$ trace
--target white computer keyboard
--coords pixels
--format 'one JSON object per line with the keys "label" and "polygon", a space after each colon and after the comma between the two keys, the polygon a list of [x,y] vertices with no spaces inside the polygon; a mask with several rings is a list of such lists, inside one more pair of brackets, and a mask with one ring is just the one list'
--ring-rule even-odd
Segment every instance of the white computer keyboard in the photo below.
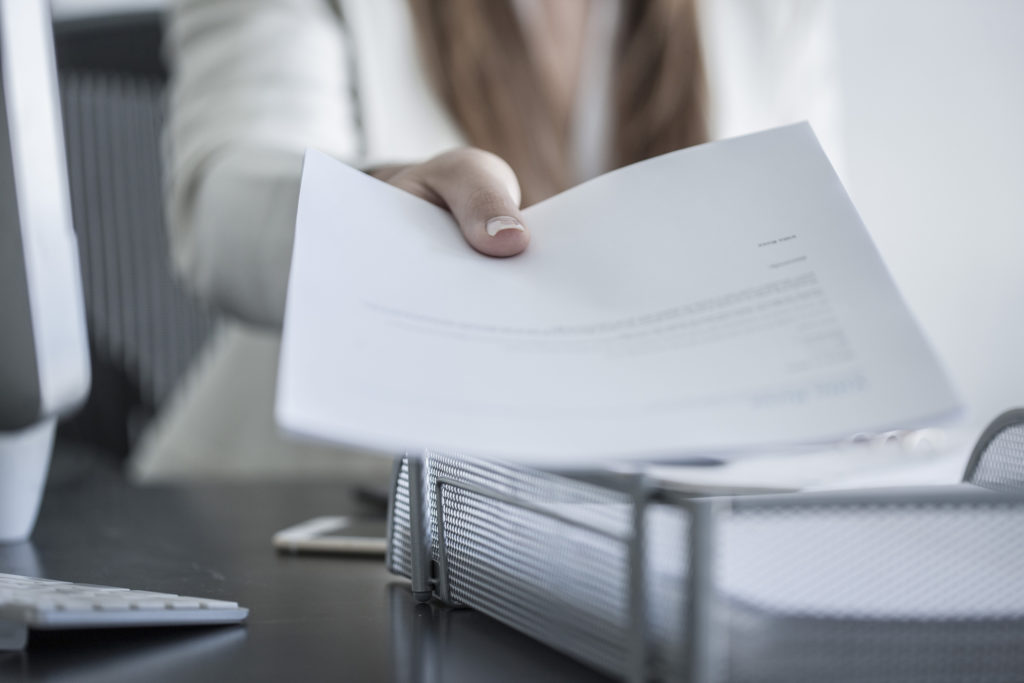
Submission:
{"label": "white computer keyboard", "polygon": [[233,602],[114,587],[65,582],[0,573],[0,649],[19,649],[26,644],[28,629],[45,630],[184,625],[205,625],[239,623],[247,617],[248,610]]}

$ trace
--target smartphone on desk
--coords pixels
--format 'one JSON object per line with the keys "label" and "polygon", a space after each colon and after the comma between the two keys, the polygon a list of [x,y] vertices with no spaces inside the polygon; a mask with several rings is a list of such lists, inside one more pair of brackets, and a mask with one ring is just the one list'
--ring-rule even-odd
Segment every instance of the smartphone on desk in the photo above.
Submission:
{"label": "smartphone on desk", "polygon": [[386,520],[382,518],[369,518],[338,516],[324,516],[311,519],[277,532],[273,537],[273,544],[280,552],[297,553],[317,553],[371,556],[384,556],[386,549]]}

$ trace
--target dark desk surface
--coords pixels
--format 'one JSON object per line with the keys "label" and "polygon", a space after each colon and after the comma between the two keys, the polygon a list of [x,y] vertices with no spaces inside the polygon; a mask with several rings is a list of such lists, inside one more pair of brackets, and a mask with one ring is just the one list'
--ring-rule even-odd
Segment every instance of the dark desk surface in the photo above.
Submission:
{"label": "dark desk surface", "polygon": [[32,574],[51,578],[234,600],[251,609],[246,626],[33,633],[26,652],[0,653],[0,680],[95,681],[333,681],[602,681],[604,677],[482,615],[469,611],[414,604],[405,581],[386,573],[381,560],[277,555],[269,542],[274,531],[317,515],[359,513],[358,506],[343,485],[328,483],[130,487],[115,476],[71,470],[53,475],[32,542],[0,547],[0,572]]}

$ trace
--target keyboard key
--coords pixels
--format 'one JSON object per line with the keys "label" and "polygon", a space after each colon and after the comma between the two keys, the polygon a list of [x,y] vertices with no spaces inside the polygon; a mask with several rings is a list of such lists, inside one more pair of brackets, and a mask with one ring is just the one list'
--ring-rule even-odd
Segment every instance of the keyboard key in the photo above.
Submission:
{"label": "keyboard key", "polygon": [[126,588],[87,584],[82,583],[80,584],[70,584],[75,589],[79,589],[97,592],[123,592],[131,590]]}
{"label": "keyboard key", "polygon": [[175,594],[135,590],[131,590],[131,596],[133,600],[137,598],[175,598],[180,596]]}
{"label": "keyboard key", "polygon": [[122,611],[132,609],[132,604],[127,601],[122,601],[105,601],[94,603],[94,608],[98,610],[107,611]]}

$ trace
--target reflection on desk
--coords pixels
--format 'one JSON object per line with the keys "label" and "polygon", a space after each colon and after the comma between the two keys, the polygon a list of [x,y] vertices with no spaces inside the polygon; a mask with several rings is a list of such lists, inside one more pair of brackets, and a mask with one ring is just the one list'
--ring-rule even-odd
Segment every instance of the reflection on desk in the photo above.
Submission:
{"label": "reflection on desk", "polygon": [[611,680],[576,665],[554,650],[545,647],[534,650],[530,657],[524,658],[523,652],[534,649],[536,643],[523,635],[508,633],[506,627],[486,616],[469,609],[448,607],[437,603],[421,604],[414,600],[407,583],[392,583],[388,588],[392,634],[394,683],[434,683],[444,681],[493,681],[497,680],[543,682],[557,682],[579,680]]}

